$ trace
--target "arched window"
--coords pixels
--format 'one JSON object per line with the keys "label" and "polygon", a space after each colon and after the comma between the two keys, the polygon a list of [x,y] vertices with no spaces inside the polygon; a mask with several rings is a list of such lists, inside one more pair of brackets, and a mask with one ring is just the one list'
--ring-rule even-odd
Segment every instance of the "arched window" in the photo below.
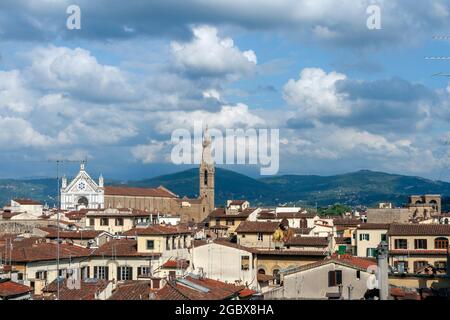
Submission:
{"label": "arched window", "polygon": [[300,221],[300,228],[307,228],[307,220],[306,218],[302,218]]}
{"label": "arched window", "polygon": [[444,220],[444,224],[449,224],[449,222],[448,218],[445,218]]}
{"label": "arched window", "polygon": [[204,185],[207,186],[208,184],[208,172],[206,169],[204,172]]}
{"label": "arched window", "polygon": [[86,208],[88,205],[88,199],[85,197],[83,196],[79,198],[78,201],[78,205],[84,205]]}
{"label": "arched window", "polygon": [[443,237],[439,237],[437,238],[436,238],[434,242],[435,242],[435,249],[447,249],[449,242],[447,238]]}
{"label": "arched window", "polygon": [[263,268],[259,268],[261,269],[258,269],[258,274],[262,274],[265,275],[265,270]]}

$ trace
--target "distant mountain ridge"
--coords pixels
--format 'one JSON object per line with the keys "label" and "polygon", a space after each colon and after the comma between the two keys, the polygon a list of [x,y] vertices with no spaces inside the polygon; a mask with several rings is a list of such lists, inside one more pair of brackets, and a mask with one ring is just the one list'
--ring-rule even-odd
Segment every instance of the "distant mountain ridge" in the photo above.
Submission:
{"label": "distant mountain ridge", "polygon": [[[445,197],[450,197],[450,183],[430,180],[419,177],[407,176],[364,170],[351,173],[329,176],[307,175],[284,175],[255,179],[236,172],[216,167],[216,196],[216,206],[224,205],[227,199],[249,199],[253,205],[276,205],[280,204],[295,205],[323,206],[338,203],[350,205],[364,205],[371,206],[383,201],[390,202],[400,205],[406,202],[409,195],[416,194],[441,194]],[[16,180],[8,179],[0,181],[0,202],[4,204],[12,198],[27,197],[46,202],[50,205],[56,202],[56,183],[55,179]],[[137,181],[129,181],[125,185],[140,187],[155,187],[162,185],[181,196],[196,197],[198,193],[199,180],[198,175],[198,169],[195,168],[175,173]]]}

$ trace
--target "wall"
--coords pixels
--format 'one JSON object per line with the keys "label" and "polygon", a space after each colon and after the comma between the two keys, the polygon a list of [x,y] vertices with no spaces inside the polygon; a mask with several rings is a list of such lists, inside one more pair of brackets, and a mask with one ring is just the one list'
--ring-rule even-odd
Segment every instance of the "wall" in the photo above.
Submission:
{"label": "wall", "polygon": [[[201,267],[206,274],[206,277],[217,280],[224,281],[231,283],[238,281],[243,285],[248,284],[251,289],[258,289],[258,284],[256,278],[256,263],[255,259],[251,253],[244,250],[212,243],[193,248],[192,256],[192,260],[195,267],[194,273],[198,273]],[[249,270],[241,270],[241,257],[245,256],[249,257]]]}
{"label": "wall", "polygon": [[328,287],[328,272],[334,270],[342,270],[343,298],[348,300],[348,285],[354,286],[351,295],[351,300],[357,300],[362,298],[367,290],[367,282],[370,276],[369,273],[362,271],[360,273],[361,278],[357,280],[357,270],[352,268],[343,266],[334,263],[330,263],[315,268],[287,275],[282,277],[283,285],[280,289],[264,294],[265,299],[327,299],[326,292],[335,293],[339,292],[338,287]]}
{"label": "wall", "polygon": [[[381,238],[382,234],[387,234],[387,230],[372,230],[374,229],[367,230],[361,229],[357,229],[355,232],[356,235],[355,239],[356,251],[356,255],[359,257],[368,257],[367,253],[367,249],[370,248],[376,249],[382,240]],[[369,236],[369,240],[360,240],[360,235],[362,234],[368,234]],[[387,237],[385,241],[387,242]]]}

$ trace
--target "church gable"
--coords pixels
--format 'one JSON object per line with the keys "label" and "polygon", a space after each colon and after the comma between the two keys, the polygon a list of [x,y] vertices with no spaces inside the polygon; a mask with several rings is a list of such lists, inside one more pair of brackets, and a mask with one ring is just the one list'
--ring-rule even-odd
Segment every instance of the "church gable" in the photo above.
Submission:
{"label": "church gable", "polygon": [[66,189],[67,191],[65,192],[93,192],[97,191],[99,187],[91,177],[84,171],[80,171],[77,176],[73,179]]}

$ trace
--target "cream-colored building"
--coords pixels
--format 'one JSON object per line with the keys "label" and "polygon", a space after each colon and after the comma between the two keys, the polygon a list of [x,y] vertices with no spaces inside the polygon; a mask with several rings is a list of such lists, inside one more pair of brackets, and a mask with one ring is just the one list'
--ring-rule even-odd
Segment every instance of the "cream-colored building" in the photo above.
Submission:
{"label": "cream-colored building", "polygon": [[447,264],[447,252],[450,236],[450,225],[434,224],[391,224],[388,232],[389,252],[389,264],[394,268],[394,272],[403,273],[416,273],[425,267],[432,266],[437,269],[445,271]]}
{"label": "cream-colored building", "polygon": [[355,235],[354,239],[356,248],[356,255],[359,257],[376,257],[376,250],[378,246],[381,242],[388,242],[387,233],[389,228],[389,224],[383,224],[366,223],[359,225],[355,231]]}
{"label": "cream-colored building", "polygon": [[153,218],[156,218],[157,214],[152,214],[148,212],[135,209],[124,209],[109,208],[105,209],[93,210],[87,212],[86,217],[86,228],[98,231],[105,231],[114,234],[121,234],[136,227],[139,224],[148,224],[152,222]]}

